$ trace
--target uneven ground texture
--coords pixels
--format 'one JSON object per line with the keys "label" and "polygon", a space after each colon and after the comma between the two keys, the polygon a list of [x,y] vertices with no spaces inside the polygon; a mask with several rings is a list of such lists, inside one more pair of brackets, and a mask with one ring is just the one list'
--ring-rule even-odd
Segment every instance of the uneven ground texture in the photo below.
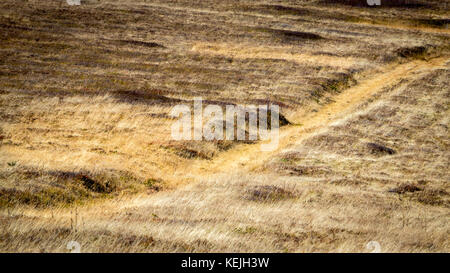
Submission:
{"label": "uneven ground texture", "polygon": [[[81,6],[71,7],[60,1],[7,1],[0,2],[0,251],[67,251],[66,244],[72,240],[79,242],[83,251],[111,251],[275,252],[364,252],[369,241],[379,241],[383,252],[450,252],[449,141],[449,10],[446,2],[438,1],[392,1],[392,5],[375,8],[360,6],[358,1],[148,1],[84,1]],[[271,152],[262,152],[258,143],[190,141],[178,142],[170,139],[170,108],[179,103],[190,104],[193,97],[200,97],[212,104],[278,104],[291,125],[281,127],[279,148]]]}

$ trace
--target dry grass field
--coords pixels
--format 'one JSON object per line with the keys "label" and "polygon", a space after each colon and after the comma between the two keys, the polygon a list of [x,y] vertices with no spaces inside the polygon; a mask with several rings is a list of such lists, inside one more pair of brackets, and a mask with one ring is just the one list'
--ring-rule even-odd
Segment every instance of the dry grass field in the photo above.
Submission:
{"label": "dry grass field", "polygon": [[[450,252],[450,247],[450,87],[450,10],[447,1],[392,0],[372,8],[358,0],[282,0],[278,1],[222,0],[82,0],[80,6],[69,6],[64,0],[2,0],[0,6],[0,252],[67,252],[68,241],[79,241],[82,252],[368,252],[366,245],[371,241],[380,242],[382,252]],[[258,141],[176,141],[171,138],[171,126],[175,120],[168,113],[178,104],[190,105],[195,97],[202,97],[204,105],[252,104],[257,105],[278,104],[287,123],[280,128],[280,143],[274,151],[262,152]]]}

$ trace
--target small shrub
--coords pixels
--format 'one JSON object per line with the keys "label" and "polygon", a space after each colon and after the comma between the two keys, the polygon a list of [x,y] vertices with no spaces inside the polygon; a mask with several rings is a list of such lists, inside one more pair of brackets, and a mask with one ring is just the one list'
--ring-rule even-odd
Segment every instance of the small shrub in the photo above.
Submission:
{"label": "small shrub", "polygon": [[203,153],[192,149],[184,148],[185,149],[177,150],[175,153],[179,156],[188,159],[196,158],[205,159],[211,159],[211,156],[209,156]]}
{"label": "small shrub", "polygon": [[85,175],[80,174],[76,177],[83,183],[83,186],[92,191],[99,193],[111,193],[114,187],[111,182],[108,181],[105,183],[95,180]]}
{"label": "small shrub", "polygon": [[318,40],[323,39],[323,37],[319,35],[314,33],[297,31],[287,30],[281,29],[265,28],[261,27],[254,30],[258,31],[272,34],[275,37],[281,39],[281,41],[286,42],[290,42],[308,40]]}
{"label": "small shrub", "polygon": [[144,182],[144,186],[145,185],[151,189],[156,190],[154,191],[158,191],[162,188],[161,187],[160,185],[161,181],[156,179],[150,178],[148,179]]}
{"label": "small shrub", "polygon": [[241,228],[236,228],[233,230],[237,233],[242,234],[252,234],[256,232],[258,230],[254,227],[250,226],[249,227]]}

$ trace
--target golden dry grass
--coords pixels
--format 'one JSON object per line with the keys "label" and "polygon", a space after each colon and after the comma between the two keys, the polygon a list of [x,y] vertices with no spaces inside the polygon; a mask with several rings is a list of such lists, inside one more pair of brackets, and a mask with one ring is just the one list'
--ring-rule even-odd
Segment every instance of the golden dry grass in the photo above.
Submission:
{"label": "golden dry grass", "polygon": [[[58,1],[6,1],[0,3],[0,105],[0,187],[1,251],[66,251],[67,242],[77,240],[85,252],[144,252],[151,251],[224,252],[364,252],[369,241],[379,241],[384,252],[448,252],[449,248],[449,159],[448,116],[449,32],[444,21],[449,15],[444,3],[429,0],[430,6],[403,9],[395,8],[370,9],[313,1],[283,1],[279,6],[263,1],[146,1],[130,0],[86,1],[81,7],[69,7]],[[189,141],[177,142],[170,139],[170,108],[181,103],[189,104],[195,96],[201,96],[209,104],[256,104],[277,103],[292,124],[281,128],[279,148],[272,152],[261,152],[259,143]]]}

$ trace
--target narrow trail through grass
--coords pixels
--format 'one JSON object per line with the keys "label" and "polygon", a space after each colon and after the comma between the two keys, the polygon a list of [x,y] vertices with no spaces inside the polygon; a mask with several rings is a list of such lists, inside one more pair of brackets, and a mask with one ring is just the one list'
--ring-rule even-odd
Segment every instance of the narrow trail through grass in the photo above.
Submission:
{"label": "narrow trail through grass", "polygon": [[424,60],[415,60],[407,63],[389,66],[385,68],[383,72],[377,74],[361,82],[355,86],[347,89],[343,91],[338,95],[334,97],[334,102],[325,105],[318,109],[317,112],[311,113],[299,118],[297,123],[302,125],[290,125],[280,129],[279,145],[275,150],[268,152],[261,151],[260,147],[260,143],[254,144],[244,144],[228,151],[224,152],[211,161],[198,161],[196,165],[192,166],[190,172],[190,177],[194,178],[212,175],[222,172],[231,172],[231,171],[244,168],[250,171],[258,168],[262,166],[266,160],[292,145],[297,145],[310,136],[317,133],[331,124],[352,114],[359,105],[365,102],[374,95],[380,92],[384,89],[394,85],[402,80],[414,76],[415,73],[421,70],[430,70],[444,65],[449,59],[448,57],[439,57],[428,61]]}

